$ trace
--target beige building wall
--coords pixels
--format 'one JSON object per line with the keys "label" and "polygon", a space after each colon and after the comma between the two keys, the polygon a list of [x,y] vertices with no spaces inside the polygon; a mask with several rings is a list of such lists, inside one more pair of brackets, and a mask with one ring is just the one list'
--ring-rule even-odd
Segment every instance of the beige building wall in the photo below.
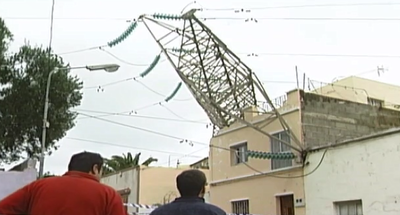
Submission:
{"label": "beige building wall", "polygon": [[[130,168],[119,172],[107,175],[101,178],[101,183],[103,183],[113,188],[118,191],[120,191],[128,189],[131,191],[130,192],[127,197],[127,203],[138,203],[139,185],[139,170],[136,168]],[[132,207],[127,207],[128,212],[130,213],[137,212],[137,209]]]}
{"label": "beige building wall", "polygon": [[[184,170],[191,169],[187,166],[183,166],[180,168],[156,167],[148,167],[142,166],[140,170],[140,181],[139,200],[141,204],[147,204],[151,205],[159,203],[164,203],[164,201],[173,201],[176,197],[180,197],[178,191],[176,187],[176,177]],[[209,170],[201,170],[208,176],[209,174]]]}
{"label": "beige building wall", "polygon": [[330,97],[353,101],[368,104],[368,98],[370,98],[384,101],[384,107],[389,108],[396,109],[400,109],[400,97],[398,96],[400,91],[400,86],[393,85],[359,77],[354,76],[350,76],[327,85],[319,88],[319,86],[313,86],[319,89],[313,91],[321,95],[325,95]]}
{"label": "beige building wall", "polygon": [[[279,196],[292,194],[294,197],[294,201],[304,200],[303,178],[293,178],[287,179],[287,177],[297,176],[302,174],[301,166],[294,160],[292,166],[280,169],[271,170],[271,160],[266,160],[249,158],[247,163],[242,163],[235,165],[231,163],[235,156],[232,151],[226,150],[236,145],[247,142],[247,150],[267,152],[271,150],[270,138],[263,134],[251,128],[249,128],[238,123],[227,128],[220,130],[218,135],[213,137],[210,144],[217,147],[211,147],[210,152],[210,172],[211,184],[210,191],[211,203],[218,205],[229,213],[233,213],[231,201],[244,200],[249,200],[249,214],[281,214],[279,210],[280,206]],[[296,137],[301,140],[300,135],[301,128],[300,124],[299,97],[298,90],[288,92],[285,101],[280,108],[282,116],[286,120]],[[268,119],[269,114],[259,115],[255,109],[245,111],[245,119],[259,126],[268,133],[273,134],[283,131],[281,124],[276,118],[272,117],[273,120]],[[305,210],[302,205],[293,209],[296,215],[305,215]],[[261,177],[259,172],[263,173]]]}

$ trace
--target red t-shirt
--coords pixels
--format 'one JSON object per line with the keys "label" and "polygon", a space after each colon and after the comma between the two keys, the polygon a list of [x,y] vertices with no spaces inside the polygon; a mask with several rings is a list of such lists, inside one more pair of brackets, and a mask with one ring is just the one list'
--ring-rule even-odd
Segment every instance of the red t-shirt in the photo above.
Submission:
{"label": "red t-shirt", "polygon": [[126,215],[121,197],[114,189],[101,183],[92,175],[80,172],[70,171],[60,177],[54,177],[38,180],[22,188],[0,201],[0,214],[3,215]]}

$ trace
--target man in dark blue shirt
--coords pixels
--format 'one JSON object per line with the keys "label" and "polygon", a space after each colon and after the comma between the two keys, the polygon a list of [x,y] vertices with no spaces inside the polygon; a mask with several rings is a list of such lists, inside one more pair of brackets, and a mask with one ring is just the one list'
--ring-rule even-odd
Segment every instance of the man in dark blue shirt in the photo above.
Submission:
{"label": "man in dark blue shirt", "polygon": [[205,203],[204,197],[206,184],[206,177],[204,173],[198,170],[193,169],[184,171],[176,177],[176,185],[181,197],[177,198],[172,202],[168,204],[159,207],[149,214],[152,215],[226,215],[226,213],[220,208],[214,205],[209,204]]}

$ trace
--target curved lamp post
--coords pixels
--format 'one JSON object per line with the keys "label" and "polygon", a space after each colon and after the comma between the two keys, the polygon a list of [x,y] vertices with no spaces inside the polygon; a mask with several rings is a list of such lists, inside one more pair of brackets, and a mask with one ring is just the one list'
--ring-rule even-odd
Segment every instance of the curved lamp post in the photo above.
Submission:
{"label": "curved lamp post", "polygon": [[39,171],[39,178],[42,178],[44,173],[44,164],[46,148],[45,146],[46,138],[47,126],[48,128],[49,124],[47,120],[48,116],[49,100],[49,94],[51,82],[52,75],[57,72],[61,70],[78,69],[86,69],[90,71],[100,71],[100,70],[111,73],[116,72],[119,68],[120,66],[116,64],[105,64],[103,65],[94,65],[78,67],[67,67],[55,68],[50,72],[48,76],[45,97],[44,113],[43,118],[42,136],[41,145],[40,162]]}

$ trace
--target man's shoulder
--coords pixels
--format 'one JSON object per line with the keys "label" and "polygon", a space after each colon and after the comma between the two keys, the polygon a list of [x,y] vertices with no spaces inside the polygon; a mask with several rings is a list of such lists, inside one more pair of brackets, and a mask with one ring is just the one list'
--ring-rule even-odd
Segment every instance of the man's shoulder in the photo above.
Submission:
{"label": "man's shoulder", "polygon": [[215,205],[207,203],[206,202],[207,207],[213,212],[216,214],[220,215],[222,214],[226,214],[226,212],[219,207]]}
{"label": "man's shoulder", "polygon": [[[226,212],[217,206],[212,204],[206,203],[196,203],[197,206],[193,207],[204,211],[208,211],[207,214],[221,215],[225,215],[226,213]],[[168,212],[177,208],[173,202],[158,207],[151,212],[150,215],[153,215],[166,214],[166,212]]]}
{"label": "man's shoulder", "polygon": [[108,185],[101,183],[99,183],[98,186],[105,190],[105,191],[113,194],[117,194],[118,192],[112,187]]}

